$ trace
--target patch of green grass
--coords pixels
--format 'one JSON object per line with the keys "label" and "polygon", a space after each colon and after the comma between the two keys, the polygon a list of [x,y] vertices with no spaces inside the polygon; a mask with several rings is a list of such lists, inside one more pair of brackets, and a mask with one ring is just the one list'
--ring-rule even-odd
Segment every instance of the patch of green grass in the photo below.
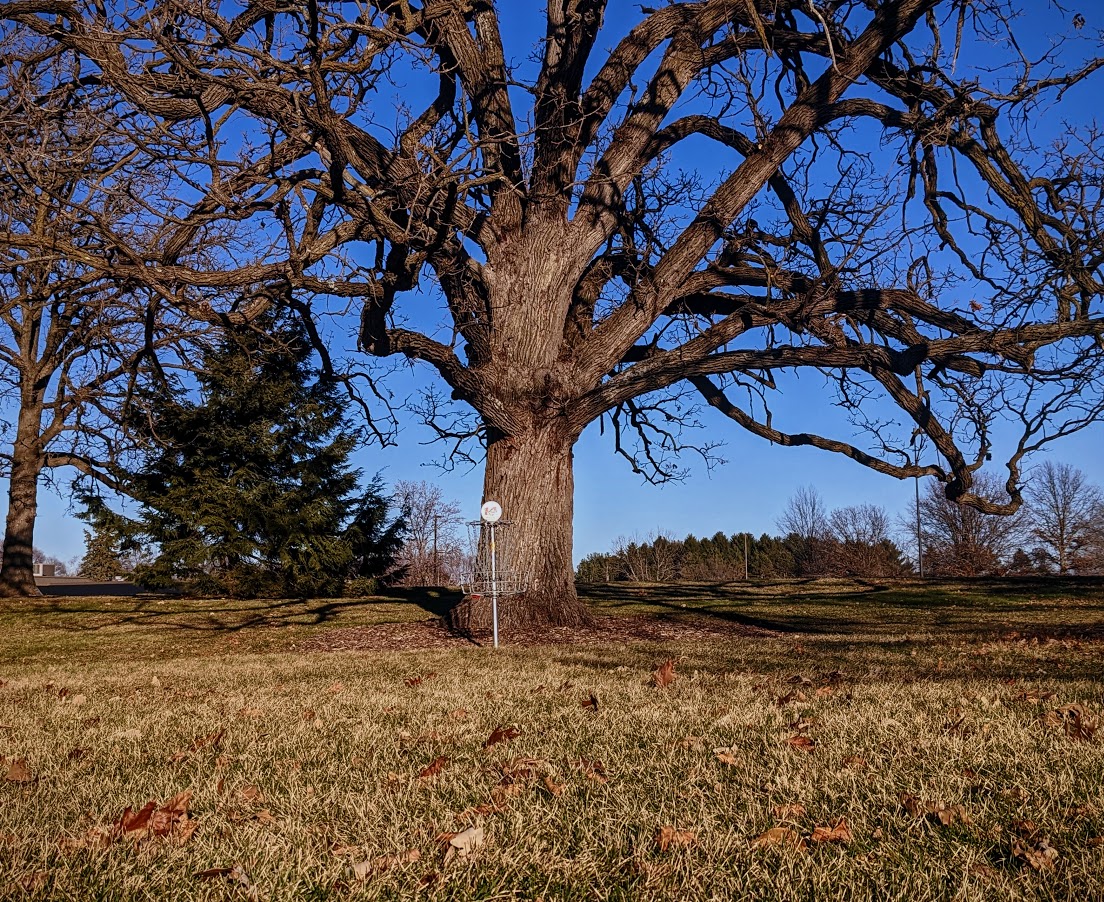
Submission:
{"label": "patch of green grass", "polygon": [[[288,607],[167,601],[164,615],[135,609],[135,599],[76,601],[48,615],[8,605],[0,625],[26,637],[43,628],[52,641],[71,635],[69,654],[5,652],[0,679],[0,778],[14,760],[25,759],[34,782],[0,781],[0,899],[305,899],[1094,899],[1104,895],[1104,733],[1089,734],[1104,708],[1100,641],[972,632],[917,614],[904,631],[880,621],[881,600],[840,618],[861,628],[689,643],[317,653],[290,649],[293,638],[390,616],[432,616],[424,607],[353,606],[317,616],[330,602]],[[123,813],[190,791],[191,836],[112,835]],[[799,600],[780,592],[775,597],[729,599],[749,617],[787,623],[832,608],[831,597]],[[785,825],[807,844],[816,827],[835,827],[843,818],[852,839],[797,848],[754,845],[769,828]],[[962,808],[949,825],[908,813],[900,795]],[[1020,621],[1054,626],[1065,603],[1053,598],[1015,608]],[[468,855],[447,856],[448,835],[480,826],[486,843]],[[675,658],[677,680],[660,690],[649,679],[657,662]],[[984,623],[1007,622],[1006,598],[976,612]],[[663,826],[685,832],[685,843],[661,850],[656,835]],[[520,735],[486,748],[492,730],[515,726]],[[807,752],[789,741],[797,735],[813,741]],[[653,611],[662,612],[660,590],[650,590]],[[204,880],[197,872],[239,868]],[[436,775],[419,777],[443,757]]]}

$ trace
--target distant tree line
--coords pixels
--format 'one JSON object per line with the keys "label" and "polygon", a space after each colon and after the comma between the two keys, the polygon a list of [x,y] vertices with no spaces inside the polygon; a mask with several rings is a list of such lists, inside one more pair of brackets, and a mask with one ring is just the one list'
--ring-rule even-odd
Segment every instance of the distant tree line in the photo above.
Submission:
{"label": "distant tree line", "polygon": [[[618,537],[610,551],[590,554],[579,563],[576,576],[582,583],[697,581],[725,581],[809,577],[897,577],[921,574],[932,577],[963,577],[1035,574],[1078,575],[1104,574],[1104,493],[1073,466],[1047,461],[1037,468],[1025,490],[1026,506],[1015,516],[988,515],[948,500],[936,484],[928,484],[919,497],[919,522],[916,505],[895,518],[880,506],[869,504],[851,505],[828,511],[815,487],[802,487],[790,499],[778,521],[779,535],[719,532],[709,538],[653,535],[645,539]],[[981,473],[976,480],[981,491],[1000,491],[997,481]]]}

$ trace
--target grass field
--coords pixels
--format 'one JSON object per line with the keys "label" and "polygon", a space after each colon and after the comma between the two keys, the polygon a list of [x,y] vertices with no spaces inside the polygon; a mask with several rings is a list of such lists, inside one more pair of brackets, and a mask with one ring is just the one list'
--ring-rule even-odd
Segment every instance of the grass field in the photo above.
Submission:
{"label": "grass field", "polygon": [[432,618],[452,599],[431,593],[367,601],[238,602],[143,598],[54,598],[0,606],[0,898],[88,899],[1031,899],[1104,898],[1104,682],[1104,583],[889,584],[818,582],[726,586],[622,586],[587,590],[600,614],[746,626],[747,634],[655,644],[632,642],[515,648],[404,648],[401,630],[390,647],[358,651],[319,651],[341,632]]}

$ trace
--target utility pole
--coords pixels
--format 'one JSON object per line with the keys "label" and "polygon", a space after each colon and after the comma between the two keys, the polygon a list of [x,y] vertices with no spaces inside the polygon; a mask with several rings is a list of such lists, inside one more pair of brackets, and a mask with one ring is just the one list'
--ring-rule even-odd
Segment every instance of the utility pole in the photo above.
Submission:
{"label": "utility pole", "polygon": [[745,532],[743,536],[744,544],[744,571],[745,569],[744,578],[745,582],[748,581],[748,534]]}

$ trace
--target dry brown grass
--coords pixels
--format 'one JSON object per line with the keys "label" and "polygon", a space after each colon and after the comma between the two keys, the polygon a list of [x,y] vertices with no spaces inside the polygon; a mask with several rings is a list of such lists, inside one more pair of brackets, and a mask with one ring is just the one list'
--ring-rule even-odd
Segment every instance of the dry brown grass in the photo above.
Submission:
{"label": "dry brown grass", "polygon": [[[1093,732],[1104,705],[1100,642],[1068,638],[998,638],[959,631],[881,629],[876,605],[868,606],[867,630],[706,641],[529,648],[304,653],[290,647],[343,625],[428,616],[424,610],[363,610],[320,621],[299,608],[278,626],[269,615],[219,613],[231,626],[211,630],[212,607],[142,618],[118,602],[84,600],[52,613],[8,608],[0,617],[7,636],[0,670],[0,897],[47,899],[721,899],[1095,899],[1104,894],[1104,731]],[[143,829],[123,830],[147,802],[164,803],[188,791],[187,813],[162,811]],[[651,673],[672,658],[676,680],[658,689]],[[16,761],[26,761],[30,782],[1,779]],[[520,734],[486,746],[494,730],[511,726]],[[484,844],[471,849],[472,827],[482,829]],[[775,599],[775,621],[788,614]]]}

